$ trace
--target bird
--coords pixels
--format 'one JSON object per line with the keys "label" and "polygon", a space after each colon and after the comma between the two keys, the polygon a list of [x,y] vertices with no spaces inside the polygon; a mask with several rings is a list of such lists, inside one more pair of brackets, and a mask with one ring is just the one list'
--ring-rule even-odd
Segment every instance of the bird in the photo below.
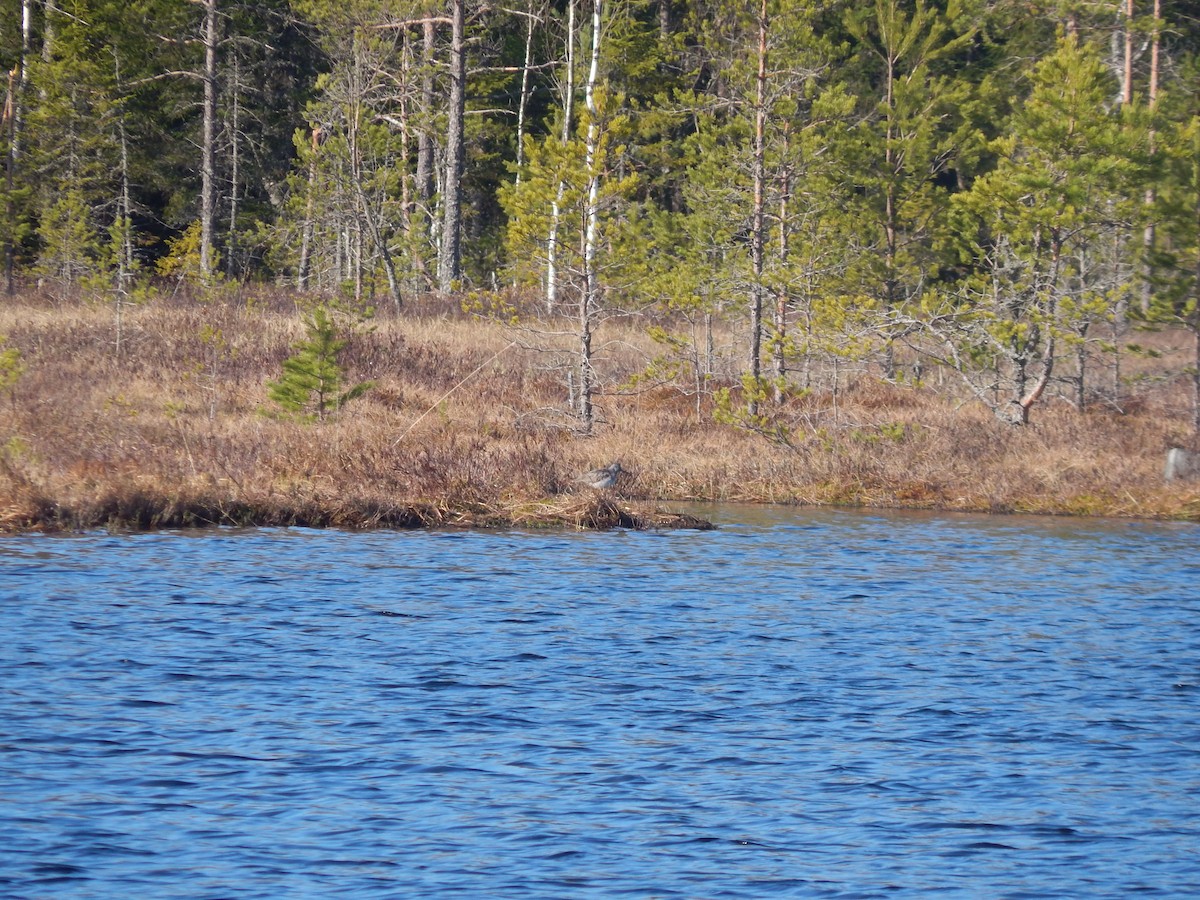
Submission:
{"label": "bird", "polygon": [[619,477],[625,471],[619,462],[614,462],[609,466],[588,471],[579,476],[577,481],[595,489],[604,490],[611,488],[616,485]]}

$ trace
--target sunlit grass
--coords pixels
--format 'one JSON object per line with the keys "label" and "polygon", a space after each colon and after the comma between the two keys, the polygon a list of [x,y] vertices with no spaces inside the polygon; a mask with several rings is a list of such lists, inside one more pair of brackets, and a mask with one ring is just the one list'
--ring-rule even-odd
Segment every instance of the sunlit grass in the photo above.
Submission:
{"label": "sunlit grass", "polygon": [[[207,302],[200,297],[164,297],[123,309],[119,332],[113,305],[17,296],[0,307],[0,335],[20,351],[26,370],[9,396],[0,398],[0,528],[164,527],[217,523],[309,524],[354,527],[442,524],[605,526],[634,509],[651,523],[659,501],[714,500],[1100,515],[1200,518],[1200,486],[1161,483],[1164,452],[1191,439],[1184,388],[1167,378],[1131,396],[1125,413],[1099,405],[1080,413],[1061,399],[1040,405],[1029,428],[1008,427],[960,393],[946,372],[925,373],[926,386],[885,384],[867,368],[812,372],[813,390],[798,392],[774,413],[791,427],[787,445],[713,422],[711,394],[696,397],[689,380],[630,388],[630,380],[657,350],[635,318],[608,321],[597,334],[598,424],[585,436],[568,410],[568,379],[561,363],[575,348],[568,321],[517,328],[464,315],[453,300],[429,298],[400,315],[382,312],[352,333],[342,359],[348,382],[374,380],[376,387],[323,424],[305,424],[276,415],[266,392],[293,344],[304,336],[300,298],[284,290]],[[617,460],[630,472],[613,496],[577,491],[576,473]],[[736,384],[738,359],[721,356],[711,387]],[[721,345],[736,346],[736,333],[723,333]]]}

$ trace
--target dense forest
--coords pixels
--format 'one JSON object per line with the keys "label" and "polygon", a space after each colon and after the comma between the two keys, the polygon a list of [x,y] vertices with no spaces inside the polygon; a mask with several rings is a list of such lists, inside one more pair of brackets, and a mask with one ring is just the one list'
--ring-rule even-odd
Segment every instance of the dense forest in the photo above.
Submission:
{"label": "dense forest", "polygon": [[[461,0],[2,0],[0,55],[7,74],[0,231],[8,293],[36,284],[48,293],[135,302],[151,285],[265,282],[397,311],[429,292],[456,293],[483,312],[566,318],[579,348],[570,403],[585,427],[593,421],[593,333],[606,317],[642,315],[660,351],[641,378],[703,382],[713,371],[713,332],[737,334],[740,383],[715,392],[719,416],[770,433],[770,411],[787,392],[807,389],[817,367],[866,361],[888,380],[919,382],[932,366],[953,373],[960,389],[1012,424],[1025,424],[1048,390],[1078,406],[1121,403],[1141,329],[1169,328],[1200,345],[1200,5],[1179,0],[808,0],[518,0],[503,6]],[[1200,374],[1187,366],[1155,376],[1190,379],[1200,429]]]}

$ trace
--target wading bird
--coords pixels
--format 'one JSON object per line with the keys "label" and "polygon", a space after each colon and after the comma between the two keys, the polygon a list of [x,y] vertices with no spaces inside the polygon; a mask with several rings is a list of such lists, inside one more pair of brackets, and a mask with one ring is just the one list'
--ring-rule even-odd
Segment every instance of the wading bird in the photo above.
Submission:
{"label": "wading bird", "polygon": [[625,471],[617,461],[606,467],[588,471],[579,476],[577,481],[595,489],[605,490],[615,486],[620,475]]}

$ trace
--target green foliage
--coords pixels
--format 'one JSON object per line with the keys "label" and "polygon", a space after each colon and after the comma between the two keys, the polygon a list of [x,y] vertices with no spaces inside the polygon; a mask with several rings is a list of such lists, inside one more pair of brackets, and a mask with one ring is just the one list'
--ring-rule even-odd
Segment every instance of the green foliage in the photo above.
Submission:
{"label": "green foliage", "polygon": [[41,257],[36,271],[68,287],[77,283],[92,270],[100,251],[99,234],[92,220],[92,211],[78,187],[71,187],[57,198],[44,212],[38,227],[38,233],[42,246]]}
{"label": "green foliage", "polygon": [[505,239],[512,277],[522,284],[539,284],[545,275],[551,233],[556,233],[556,264],[561,272],[578,271],[583,267],[581,233],[584,228],[590,178],[599,178],[598,205],[599,245],[604,251],[600,266],[612,281],[628,259],[611,251],[622,242],[622,231],[631,223],[625,214],[639,182],[636,173],[619,174],[628,147],[622,141],[629,136],[630,118],[615,112],[623,100],[598,87],[596,93],[599,134],[592,171],[588,171],[584,138],[591,120],[585,109],[577,117],[577,135],[565,143],[551,133],[541,140],[528,137],[525,147],[525,168],[519,181],[501,188],[499,200],[509,219]]}
{"label": "green foliage", "polygon": [[[948,362],[1007,420],[1022,424],[1064,352],[1084,353],[1094,324],[1112,322],[1132,297],[1134,272],[1127,251],[1143,204],[1141,189],[1147,176],[1147,122],[1133,110],[1111,110],[1114,81],[1095,50],[1064,38],[1055,53],[1042,60],[1030,74],[1030,93],[1016,113],[1007,133],[992,144],[999,158],[996,167],[953,198],[960,235],[969,236],[962,256],[976,266],[935,302],[926,304],[926,324],[945,341]],[[999,382],[999,405],[987,398],[997,396],[986,384]]]}
{"label": "green foliage", "polygon": [[480,318],[503,322],[513,326],[518,326],[520,318],[516,308],[502,292],[494,291],[471,291],[466,293],[461,303],[461,309],[466,313]]}
{"label": "green foliage", "polygon": [[1165,111],[1155,124],[1164,130],[1158,145],[1157,161],[1160,165],[1160,176],[1156,182],[1159,243],[1151,260],[1155,268],[1154,292],[1148,307],[1137,311],[1146,324],[1174,324],[1200,331],[1200,196],[1200,54],[1193,53],[1182,64],[1180,91],[1168,94],[1164,103]]}
{"label": "green foliage", "polygon": [[1129,205],[1144,174],[1146,125],[1108,110],[1114,82],[1095,50],[1064,39],[1056,53],[1039,63],[1032,73],[1032,92],[1014,119],[1011,131],[993,144],[1001,160],[995,170],[977,180],[971,191],[960,196],[961,203],[981,218],[993,233],[1003,234],[1028,256],[1084,242],[1113,219],[1112,203]]}
{"label": "green foliage", "polygon": [[[1040,7],[980,0],[873,0],[853,5],[766,0],[766,57],[759,96],[759,5],[725,0],[636,0],[606,7],[594,124],[582,102],[591,24],[585,7],[575,6],[574,73],[563,63],[567,4],[473,7],[468,28],[467,172],[464,181],[468,308],[509,317],[496,284],[543,285],[552,249],[561,299],[578,296],[589,182],[600,179],[596,269],[603,304],[665,319],[657,354],[641,383],[695,376],[698,323],[741,338],[751,303],[767,302],[765,361],[796,372],[814,360],[866,359],[923,329],[976,384],[1082,352],[1117,352],[1123,318],[1200,329],[1196,198],[1200,193],[1198,24],[1169,3],[1158,22],[1144,4],[1129,23],[1113,5],[1064,0]],[[430,195],[417,181],[418,149],[445,134],[444,28],[426,61],[418,21],[437,10],[413,0],[222,0],[217,85],[217,240],[230,273],[295,279],[303,287],[368,302],[396,282],[407,295],[429,289],[441,219],[438,171]],[[21,278],[35,275],[52,286],[132,290],[133,254],[152,272],[184,281],[199,277],[198,207],[203,5],[172,0],[63,0],[36,5],[28,53],[15,26],[0,33],[0,58],[13,74],[5,178],[0,178],[0,233]],[[1135,36],[1134,101],[1123,104],[1117,77],[1125,27]],[[1159,90],[1152,117],[1145,96],[1153,36],[1162,34]],[[761,120],[764,182],[756,199],[754,152]],[[594,167],[588,172],[584,137],[593,123],[600,133]],[[763,213],[762,260],[751,252],[756,203]],[[523,167],[516,173],[517,103],[523,99]],[[1158,243],[1144,255],[1140,229],[1155,225]],[[1068,19],[1077,41],[1055,36]],[[534,24],[526,69],[525,23]]]}
{"label": "green foliage", "polygon": [[6,338],[0,334],[0,394],[11,393],[26,370],[20,351],[16,348],[4,346]]}
{"label": "green foliage", "polygon": [[698,358],[699,354],[694,337],[690,340],[672,333],[660,326],[649,326],[647,334],[662,350],[649,361],[640,372],[634,373],[628,380],[625,386],[630,389],[676,383],[690,370],[692,377],[693,386],[702,388],[702,376]]}
{"label": "green foliage", "polygon": [[761,411],[770,397],[772,384],[765,378],[756,379],[747,373],[742,380],[741,405],[736,402],[732,391],[728,388],[718,389],[714,395],[714,420],[719,423],[755,433],[778,445],[793,448],[792,429]]}
{"label": "green foliage", "polygon": [[842,148],[851,177],[862,187],[847,203],[847,213],[855,220],[866,250],[851,265],[851,276],[859,280],[866,295],[877,299],[882,316],[919,299],[932,271],[946,263],[947,225],[945,214],[950,195],[941,180],[956,166],[959,155],[970,154],[978,139],[968,114],[973,110],[964,54],[974,43],[976,25],[969,18],[956,14],[957,3],[942,13],[939,6],[919,0],[913,4],[892,0],[875,0],[870,4],[848,8],[842,21],[861,58],[856,78],[866,80],[858,89],[862,118]]}
{"label": "green foliage", "polygon": [[[167,253],[158,259],[156,266],[159,276],[197,283],[204,280],[200,265],[201,233],[201,223],[196,219],[181,234],[167,240]],[[213,250],[213,269],[219,268],[219,253]]]}
{"label": "green foliage", "polygon": [[24,438],[18,435],[12,435],[0,448],[0,460],[11,465],[29,460],[34,456],[31,444]]}
{"label": "green foliage", "polygon": [[117,147],[112,128],[119,113],[110,61],[94,40],[87,21],[91,16],[91,6],[83,0],[72,0],[45,12],[53,31],[53,41],[42,55],[29,61],[29,80],[37,91],[37,103],[29,110],[26,122],[28,156],[14,174],[37,175],[30,183],[40,251],[35,271],[39,276],[70,288],[98,269],[104,241],[104,216],[101,210],[109,199]]}
{"label": "green foliage", "polygon": [[337,358],[347,342],[338,336],[340,331],[326,307],[320,306],[304,319],[308,338],[296,344],[294,348],[297,352],[283,362],[283,376],[268,385],[269,397],[286,412],[307,420],[324,420],[330,412],[335,412],[350,401],[363,395],[374,386],[372,382],[363,382],[342,392],[343,373]]}
{"label": "green foliage", "polygon": [[35,232],[35,225],[31,220],[31,204],[33,193],[30,187],[14,183],[10,190],[4,178],[0,178],[0,247],[11,250],[15,261],[19,262],[26,244]]}

